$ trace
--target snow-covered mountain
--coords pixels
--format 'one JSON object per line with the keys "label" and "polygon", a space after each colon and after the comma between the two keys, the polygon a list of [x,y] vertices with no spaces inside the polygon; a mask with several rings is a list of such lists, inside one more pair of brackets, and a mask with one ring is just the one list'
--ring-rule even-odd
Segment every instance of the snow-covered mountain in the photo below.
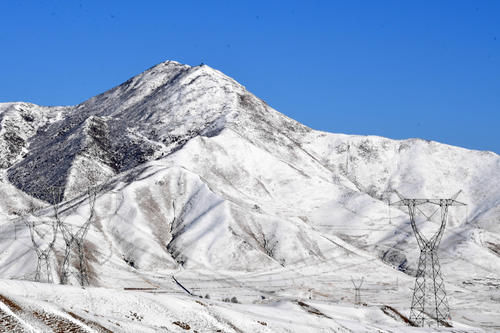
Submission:
{"label": "snow-covered mountain", "polygon": [[[417,246],[405,211],[387,204],[396,200],[394,189],[409,197],[449,197],[461,189],[460,200],[469,206],[452,208],[440,254],[454,319],[475,326],[498,330],[500,322],[500,157],[492,152],[473,151],[421,139],[397,141],[379,137],[336,134],[315,131],[279,113],[226,75],[205,65],[193,67],[169,61],[155,66],[120,85],[79,105],[67,107],[43,107],[27,103],[0,103],[0,213],[3,220],[0,261],[0,278],[33,279],[36,262],[28,230],[18,223],[16,212],[28,205],[32,196],[40,203],[55,201],[46,188],[55,185],[65,187],[63,205],[68,223],[82,224],[89,204],[81,200],[86,176],[90,171],[106,184],[97,197],[96,214],[87,239],[91,285],[102,287],[152,287],[170,290],[178,288],[170,278],[173,273],[197,294],[224,298],[229,292],[245,302],[310,296],[314,299],[340,301],[352,296],[350,277],[364,277],[368,286],[364,293],[372,304],[387,304],[407,311],[418,255]],[[53,277],[56,281],[64,247],[63,240],[58,238],[54,252]],[[481,305],[471,312],[470,301]],[[50,217],[51,209],[43,212]]]}

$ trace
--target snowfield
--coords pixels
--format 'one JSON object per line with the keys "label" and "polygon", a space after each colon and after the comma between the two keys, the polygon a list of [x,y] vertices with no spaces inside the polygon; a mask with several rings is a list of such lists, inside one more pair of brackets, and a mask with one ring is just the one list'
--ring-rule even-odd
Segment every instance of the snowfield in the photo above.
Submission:
{"label": "snowfield", "polygon": [[[113,89],[73,107],[43,107],[27,103],[0,103],[0,326],[4,331],[199,332],[500,332],[500,156],[490,152],[474,151],[419,139],[393,140],[379,137],[336,134],[315,131],[279,113],[229,77],[205,65],[193,67],[169,61],[153,67]],[[394,189],[408,197],[448,198],[462,189],[459,200],[468,206],[452,208],[439,253],[452,317],[452,328],[416,328],[406,323],[419,253],[406,210],[389,204],[398,200]],[[89,173],[103,184],[97,196],[93,219],[84,244],[90,287],[79,288],[77,261],[70,261],[69,285],[60,285],[65,246],[63,237],[58,236],[49,256],[50,268],[34,283],[37,258],[22,212],[37,206],[35,242],[43,249],[52,237],[48,226],[54,218],[50,185],[65,188],[60,211],[65,224],[75,231],[88,218],[90,207],[84,194]],[[361,294],[362,305],[355,305],[352,281],[364,278]],[[436,230],[437,223],[418,222],[424,233]],[[49,275],[54,283],[44,283]]]}

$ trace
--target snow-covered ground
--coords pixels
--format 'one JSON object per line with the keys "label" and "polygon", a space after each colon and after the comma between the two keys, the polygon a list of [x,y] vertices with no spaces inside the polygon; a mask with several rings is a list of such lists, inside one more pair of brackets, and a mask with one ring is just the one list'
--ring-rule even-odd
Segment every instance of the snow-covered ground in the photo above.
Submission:
{"label": "snow-covered ground", "polygon": [[[397,200],[394,189],[408,197],[449,197],[461,189],[460,199],[467,207],[452,207],[439,254],[448,292],[454,332],[500,331],[500,157],[494,153],[475,151],[417,139],[399,141],[370,136],[353,136],[314,131],[280,114],[229,77],[207,66],[191,67],[167,61],[90,100],[74,107],[42,107],[27,103],[0,103],[0,279],[0,294],[20,305],[17,311],[0,302],[3,315],[22,326],[45,330],[43,320],[29,313],[33,308],[56,314],[84,329],[120,331],[184,331],[182,322],[189,325],[191,331],[256,332],[359,332],[413,332],[421,329],[409,327],[397,313],[408,316],[418,251],[406,211],[389,203]],[[50,256],[53,285],[32,283],[37,262],[29,231],[17,213],[33,203],[44,208],[37,212],[39,221],[52,220],[50,185],[64,186],[63,221],[77,229],[88,215],[89,205],[82,195],[89,171],[105,184],[96,201],[96,212],[85,243],[91,288],[84,288],[57,285],[65,247],[62,237],[58,237]],[[355,306],[352,280],[364,279],[361,297],[366,306]],[[41,225],[35,237],[40,245],[49,241],[51,233]],[[73,261],[70,283],[78,286],[76,265]],[[424,231],[435,230],[436,222],[418,223]]]}
{"label": "snow-covered ground", "polygon": [[0,309],[0,322],[8,327],[11,332],[47,331],[68,332],[183,332],[187,331],[196,332],[437,332],[481,332],[483,331],[460,323],[454,323],[454,328],[431,329],[408,327],[395,309],[386,305],[376,304],[354,306],[346,302],[306,299],[278,298],[263,299],[250,303],[237,303],[184,295],[167,290],[119,290],[107,288],[82,288],[17,281],[1,280]]}

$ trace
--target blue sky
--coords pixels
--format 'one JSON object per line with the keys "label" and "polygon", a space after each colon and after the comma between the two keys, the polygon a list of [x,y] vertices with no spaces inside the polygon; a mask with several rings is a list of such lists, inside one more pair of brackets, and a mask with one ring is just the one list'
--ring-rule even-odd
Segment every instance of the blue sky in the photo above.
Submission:
{"label": "blue sky", "polygon": [[476,149],[500,151],[500,1],[198,1],[40,1],[0,1],[0,102],[26,101],[44,105],[60,105],[77,104],[122,82],[159,62],[173,60],[193,65],[203,62],[231,76],[279,111],[315,129],[353,134],[372,134],[395,138],[418,137]]}

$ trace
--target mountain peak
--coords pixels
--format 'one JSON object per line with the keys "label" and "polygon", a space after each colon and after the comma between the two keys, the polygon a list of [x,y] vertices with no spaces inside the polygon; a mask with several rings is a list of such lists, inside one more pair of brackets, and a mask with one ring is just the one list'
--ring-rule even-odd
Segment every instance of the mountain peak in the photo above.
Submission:
{"label": "mountain peak", "polygon": [[[222,73],[204,64],[192,67],[173,61],[164,61],[131,78],[122,84],[73,107],[67,107],[62,111],[58,109],[57,115],[31,126],[19,129],[21,140],[14,140],[14,146],[19,143],[20,147],[6,147],[15,153],[3,167],[10,167],[8,171],[9,179],[17,186],[33,194],[41,192],[38,184],[64,186],[74,171],[75,162],[84,159],[107,175],[111,169],[115,174],[127,170],[147,161],[164,157],[177,150],[194,137],[216,135],[230,122],[232,127],[240,127],[246,130],[275,123],[277,118],[296,123],[273,110],[235,81]],[[27,104],[25,108],[17,110],[20,115],[26,108],[38,109]],[[50,115],[53,108],[45,108]],[[99,131],[89,130],[89,126]],[[267,133],[274,132],[270,128]]]}

